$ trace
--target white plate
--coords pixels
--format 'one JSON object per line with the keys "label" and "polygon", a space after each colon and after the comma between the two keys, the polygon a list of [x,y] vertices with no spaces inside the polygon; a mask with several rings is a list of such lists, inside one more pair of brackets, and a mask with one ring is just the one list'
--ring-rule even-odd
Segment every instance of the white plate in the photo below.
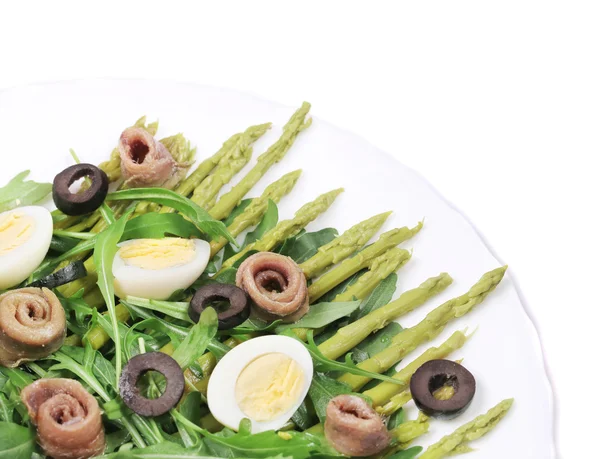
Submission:
{"label": "white plate", "polygon": [[[160,137],[182,132],[198,147],[198,158],[203,158],[215,152],[229,136],[253,124],[272,121],[275,128],[256,144],[254,158],[279,136],[281,127],[295,109],[229,90],[164,82],[142,81],[80,81],[18,88],[0,94],[1,169],[0,183],[4,184],[19,171],[30,168],[35,179],[50,181],[56,173],[72,163],[68,150],[73,147],[83,161],[97,163],[106,159],[123,129],[145,113],[151,120],[160,119]],[[289,171],[300,168],[305,171],[293,192],[281,202],[280,215],[286,219],[304,203],[331,189],[343,186],[346,190],[328,212],[308,228],[313,229],[333,226],[342,231],[365,218],[387,210],[395,211],[385,228],[415,224],[425,217],[425,227],[419,235],[404,245],[414,249],[413,259],[400,271],[399,292],[416,286],[426,278],[447,270],[455,280],[454,284],[439,296],[401,320],[403,325],[413,325],[428,311],[442,302],[465,291],[485,272],[500,265],[472,226],[417,174],[355,135],[343,131],[316,118],[312,127],[301,135],[284,160],[270,170],[249,195],[258,195],[267,184]],[[439,343],[455,330],[467,327],[478,332],[454,358],[464,357],[466,365],[477,377],[478,389],[475,399],[466,414],[451,422],[432,421],[431,432],[415,443],[425,446],[509,396],[516,399],[513,409],[492,433],[473,445],[478,449],[470,458],[504,459],[508,457],[549,459],[554,457],[552,398],[537,334],[508,275],[493,294],[470,314],[451,323],[435,342]],[[422,346],[408,360],[422,352]]]}

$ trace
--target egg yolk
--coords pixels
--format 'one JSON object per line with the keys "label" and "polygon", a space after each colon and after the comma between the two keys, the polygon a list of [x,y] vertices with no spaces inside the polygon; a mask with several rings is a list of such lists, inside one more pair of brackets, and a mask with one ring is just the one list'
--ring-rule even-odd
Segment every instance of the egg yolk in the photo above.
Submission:
{"label": "egg yolk", "polygon": [[0,217],[0,255],[4,255],[26,243],[32,235],[35,224],[34,219],[30,216],[16,212],[12,212]]}
{"label": "egg yolk", "polygon": [[165,238],[163,239],[141,239],[133,241],[124,245],[119,249],[118,256],[128,265],[150,270],[160,270],[189,263],[195,258],[195,245],[192,240],[177,238]]}
{"label": "egg yolk", "polygon": [[237,404],[246,416],[255,421],[268,421],[276,418],[284,414],[291,408],[301,395],[303,378],[303,370],[297,362],[286,355],[281,353],[271,353],[259,357],[247,365],[242,371],[237,379],[235,391]]}

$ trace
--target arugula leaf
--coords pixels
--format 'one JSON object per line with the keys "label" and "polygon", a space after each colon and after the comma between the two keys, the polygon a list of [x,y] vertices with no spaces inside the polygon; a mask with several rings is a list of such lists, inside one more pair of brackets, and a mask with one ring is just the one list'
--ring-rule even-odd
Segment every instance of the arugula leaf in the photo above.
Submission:
{"label": "arugula leaf", "polygon": [[338,395],[351,394],[352,390],[347,384],[340,382],[321,373],[317,372],[313,375],[313,379],[309,391],[309,395],[313,403],[317,416],[321,422],[325,422],[327,406],[331,400]]}
{"label": "arugula leaf", "polygon": [[76,360],[68,354],[68,350],[69,346],[63,346],[60,350],[45,359],[58,361],[58,363],[50,367],[50,371],[59,370],[67,370],[73,373],[83,381],[97,394],[106,402],[110,401],[111,397],[107,391],[98,380],[91,370],[86,369],[84,365]]}
{"label": "arugula leaf", "polygon": [[398,277],[396,273],[392,273],[382,281],[380,283],[373,291],[363,302],[360,307],[352,316],[352,321],[358,320],[371,312],[384,306],[390,302],[396,290]]}
{"label": "arugula leaf", "polygon": [[273,228],[277,225],[279,219],[278,208],[275,202],[269,199],[267,209],[263,217],[260,222],[255,229],[255,230],[247,234],[244,242],[244,246],[254,242],[261,238],[264,234]]}
{"label": "arugula leaf", "polygon": [[129,210],[126,214],[104,231],[98,235],[96,245],[94,249],[94,261],[97,271],[98,279],[97,283],[100,290],[105,301],[110,318],[114,334],[113,339],[115,345],[116,389],[118,387],[122,366],[122,359],[121,340],[119,336],[119,322],[117,318],[114,290],[114,279],[112,269],[113,261],[118,249],[117,245],[122,237],[127,222],[132,210]]}
{"label": "arugula leaf", "polygon": [[7,422],[12,422],[15,405],[14,401],[9,401],[3,393],[0,393],[0,421]]}
{"label": "arugula leaf", "polygon": [[35,434],[31,429],[9,422],[0,422],[0,459],[30,459],[35,449]]}
{"label": "arugula leaf", "polygon": [[313,404],[309,398],[304,399],[298,409],[294,414],[291,419],[296,426],[301,430],[306,430],[319,422],[318,421]]}
{"label": "arugula leaf", "polygon": [[0,189],[0,212],[8,211],[21,206],[25,206],[35,204],[46,198],[52,192],[52,184],[48,183],[39,183],[32,181],[23,181],[31,173],[27,169],[16,176],[5,186]]}
{"label": "arugula leaf", "polygon": [[330,242],[338,236],[338,231],[333,228],[327,228],[314,232],[303,232],[300,234],[285,241],[279,251],[283,255],[289,256],[291,258],[298,264],[302,263],[315,255],[320,247]]}
{"label": "arugula leaf", "polygon": [[188,448],[176,443],[166,441],[161,443],[143,448],[127,450],[97,457],[100,459],[219,459],[215,456],[207,455],[196,448]]}
{"label": "arugula leaf", "polygon": [[361,301],[351,301],[349,302],[322,302],[311,306],[308,313],[295,323],[283,325],[277,328],[278,332],[291,328],[305,328],[316,329],[324,327],[336,321],[341,318],[349,315],[359,307]]}
{"label": "arugula leaf", "polygon": [[225,448],[228,457],[253,458],[272,458],[284,456],[293,459],[306,459],[321,455],[334,456],[342,456],[325,441],[318,436],[305,432],[292,431],[279,433],[272,431],[268,431],[251,435],[243,420],[240,426],[240,431],[237,435],[229,433],[225,435],[214,434],[193,424],[177,411],[172,411],[173,416],[190,429],[202,433],[210,450],[215,452],[214,444]]}
{"label": "arugula leaf", "polygon": [[183,400],[178,408],[182,415],[195,424],[200,425],[201,418],[209,413],[208,408],[206,405],[202,395],[200,392],[190,392]]}
{"label": "arugula leaf", "polygon": [[201,233],[195,225],[179,214],[173,213],[166,213],[164,214],[152,212],[131,219],[127,224],[121,241],[146,238],[151,239],[158,239],[166,237],[166,235],[172,235],[184,238],[197,237],[201,237]]}
{"label": "arugula leaf", "polygon": [[24,372],[24,371],[14,368],[5,368],[0,365],[0,373],[4,375],[12,384],[16,388],[20,391],[25,387],[30,384],[34,381],[30,374]]}
{"label": "arugula leaf", "polygon": [[236,335],[254,333],[262,333],[275,330],[281,323],[281,320],[277,320],[273,322],[269,323],[263,321],[259,319],[254,318],[250,318],[238,326],[228,330],[224,330],[222,334],[231,335]]}
{"label": "arugula leaf", "polygon": [[185,328],[164,320],[153,314],[152,312],[134,305],[121,301],[121,302],[129,311],[133,317],[145,319],[144,323],[146,327],[151,328],[167,335],[175,344],[179,342],[187,336],[189,332],[189,328]]}
{"label": "arugula leaf", "polygon": [[[320,372],[337,371],[341,371],[352,374],[369,378],[393,383],[394,384],[401,384],[399,380],[387,376],[364,370],[356,366],[352,360],[351,353],[347,354],[344,362],[340,362],[330,359],[323,355],[314,341],[313,330],[309,330],[307,334],[308,343],[303,343],[307,348],[313,359],[315,369]],[[296,337],[292,332],[287,336]]]}
{"label": "arugula leaf", "polygon": [[[253,231],[247,234],[241,248],[242,248],[258,240],[268,231],[275,227],[278,222],[279,215],[277,206],[273,200],[269,200],[267,210],[260,222]],[[225,260],[238,253],[230,243],[225,248],[223,258]],[[248,256],[242,257],[242,261]],[[236,267],[240,265],[236,262]],[[256,253],[254,250],[252,253]]]}
{"label": "arugula leaf", "polygon": [[388,430],[392,430],[400,425],[405,422],[405,413],[403,409],[398,409],[400,410],[395,411],[390,417],[387,423],[387,426]]}
{"label": "arugula leaf", "polygon": [[400,451],[389,457],[388,459],[413,459],[417,457],[421,452],[424,449],[420,446],[410,447],[409,449]]}
{"label": "arugula leaf", "polygon": [[169,316],[175,318],[191,323],[188,312],[190,302],[176,302],[153,300],[142,298],[128,296],[125,301],[129,304],[159,312]]}
{"label": "arugula leaf", "polygon": [[107,201],[137,200],[150,201],[169,207],[174,208],[187,217],[201,230],[214,239],[216,239],[222,236],[235,245],[237,245],[236,241],[229,233],[223,223],[212,218],[208,212],[187,198],[179,195],[173,191],[162,188],[138,188],[116,191],[107,195]]}
{"label": "arugula leaf", "polygon": [[215,310],[209,307],[202,312],[199,322],[193,326],[184,340],[175,350],[172,356],[184,371],[190,365],[199,357],[204,353],[209,343],[215,336],[218,329],[218,318]]}

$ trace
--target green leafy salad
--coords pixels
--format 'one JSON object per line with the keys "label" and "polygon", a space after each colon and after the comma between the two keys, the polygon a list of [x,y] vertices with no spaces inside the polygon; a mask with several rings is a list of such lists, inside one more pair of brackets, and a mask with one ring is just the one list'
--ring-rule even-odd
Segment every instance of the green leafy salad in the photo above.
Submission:
{"label": "green leafy salad", "polygon": [[[302,171],[288,172],[255,197],[248,197],[269,168],[284,159],[298,135],[311,126],[307,102],[292,115],[278,140],[256,158],[255,165],[226,192],[222,192],[252,158],[253,145],[272,125],[254,125],[226,140],[213,156],[196,161],[196,151],[182,134],[158,139],[158,124],[141,119],[121,133],[117,147],[100,166],[80,162],[73,151],[73,165],[58,173],[51,185],[27,180],[28,172],[20,173],[0,190],[0,458],[255,458],[290,459],[348,457],[436,459],[470,451],[470,443],[489,432],[508,413],[513,400],[504,400],[426,449],[416,445],[432,423],[465,415],[476,393],[476,380],[464,365],[450,356],[470,340],[465,331],[454,331],[439,347],[431,347],[412,361],[403,361],[414,350],[446,331],[447,324],[477,308],[502,280],[506,266],[487,272],[465,293],[423,313],[422,321],[404,330],[396,320],[434,299],[454,281],[446,272],[397,293],[397,271],[410,261],[412,252],[398,246],[419,234],[423,222],[378,233],[391,213],[378,214],[341,233],[331,227],[308,233],[304,228],[328,210],[344,189],[335,189],[313,199],[286,220],[279,215],[278,203],[294,189]],[[403,407],[415,402],[419,416],[410,420]],[[57,209],[52,212],[40,205],[51,196]]]}

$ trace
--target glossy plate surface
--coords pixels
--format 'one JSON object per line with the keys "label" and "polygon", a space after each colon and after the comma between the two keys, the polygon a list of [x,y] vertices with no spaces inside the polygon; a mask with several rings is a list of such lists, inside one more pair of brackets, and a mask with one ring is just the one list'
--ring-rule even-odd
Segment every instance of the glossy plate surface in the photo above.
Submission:
{"label": "glossy plate surface", "polygon": [[[253,124],[272,121],[274,128],[255,144],[254,159],[274,141],[294,109],[231,90],[165,82],[97,80],[60,83],[23,87],[0,93],[0,130],[2,134],[0,183],[4,184],[19,171],[31,169],[33,179],[51,181],[56,174],[72,163],[68,148],[73,148],[84,162],[98,163],[107,159],[122,130],[144,114],[151,120],[160,119],[159,138],[182,132],[198,147],[197,158],[202,159],[215,152],[229,136]],[[303,204],[323,192],[339,187],[346,189],[327,213],[310,226],[308,230],[334,226],[341,232],[362,219],[387,210],[394,210],[384,229],[415,224],[425,217],[425,227],[418,236],[403,246],[414,249],[413,259],[399,272],[399,292],[415,287],[427,278],[446,271],[456,280],[446,291],[402,320],[404,327],[414,325],[430,310],[442,302],[466,291],[485,272],[500,265],[466,219],[444,200],[422,177],[359,137],[315,118],[312,127],[301,135],[284,160],[271,169],[249,195],[259,195],[265,186],[285,173],[300,168],[304,171],[295,189],[280,205],[280,218],[288,218]],[[450,422],[434,421],[430,433],[415,443],[425,446],[490,408],[504,398],[515,397],[515,404],[506,419],[489,435],[473,444],[477,450],[469,458],[504,459],[508,457],[550,459],[554,457],[552,394],[546,374],[538,336],[508,275],[495,292],[470,314],[451,323],[434,342],[439,344],[455,330],[467,328],[477,332],[454,358],[464,358],[464,364],[477,378],[478,390],[472,405],[464,415]],[[406,359],[411,360],[426,348],[422,347]],[[411,403],[410,416],[417,414]]]}

